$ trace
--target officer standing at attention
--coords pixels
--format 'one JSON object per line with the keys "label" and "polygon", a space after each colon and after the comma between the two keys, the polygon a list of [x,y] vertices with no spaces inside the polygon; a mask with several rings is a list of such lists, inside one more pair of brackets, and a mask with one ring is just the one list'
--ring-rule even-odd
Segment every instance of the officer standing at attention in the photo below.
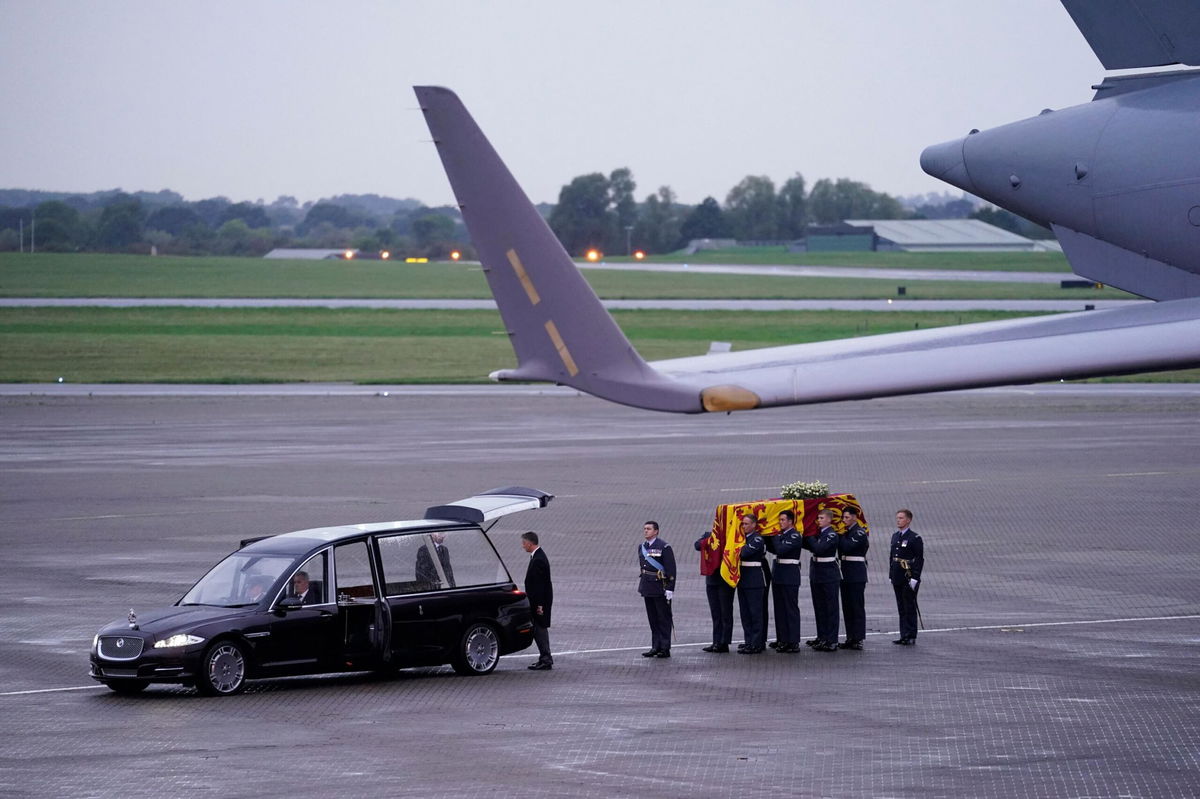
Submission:
{"label": "officer standing at attention", "polygon": [[818,535],[805,539],[805,545],[813,552],[810,561],[810,587],[818,636],[806,642],[816,651],[837,652],[839,617],[839,596],[840,574],[837,561],[838,535],[833,526],[833,510],[823,509],[817,514]]}
{"label": "officer standing at attention", "polygon": [[676,577],[676,566],[673,552],[669,544],[658,537],[659,525],[654,521],[646,521],[643,527],[645,541],[638,547],[638,557],[640,568],[638,592],[644,598],[652,639],[652,645],[649,651],[642,653],[643,657],[669,658],[673,625],[671,607]]}
{"label": "officer standing at attention", "polygon": [[[726,582],[719,568],[711,574],[705,576],[706,593],[713,625],[712,644],[703,648],[704,652],[719,653],[728,653],[732,637],[733,627],[733,606],[735,589]],[[696,551],[702,551],[712,537],[712,533],[705,533],[695,543]]]}
{"label": "officer standing at attention", "polygon": [[914,515],[907,509],[900,509],[896,515],[897,532],[893,533],[891,541],[889,577],[892,583],[898,608],[900,635],[893,643],[906,646],[914,645],[917,636],[918,616],[917,594],[919,590],[923,565],[923,540],[910,526]]}
{"label": "officer standing at attention", "polygon": [[801,581],[800,556],[803,546],[803,538],[794,526],[795,517],[792,511],[784,510],[779,513],[780,534],[765,538],[767,548],[777,556],[772,590],[774,605],[776,632],[776,641],[771,645],[780,653],[795,653],[800,651],[800,616],[798,604],[798,594]]}
{"label": "officer standing at attention", "polygon": [[765,651],[766,639],[766,624],[764,616],[766,585],[762,569],[766,550],[763,538],[757,531],[758,518],[752,514],[746,514],[741,520],[741,532],[746,538],[740,554],[740,569],[737,594],[745,642],[737,648],[740,654],[757,654]]}
{"label": "officer standing at attention", "polygon": [[838,646],[843,649],[862,650],[865,638],[865,586],[868,581],[866,555],[869,548],[868,532],[859,525],[857,510],[846,506],[841,514],[845,529],[838,542],[838,549],[841,561],[841,601],[847,640]]}

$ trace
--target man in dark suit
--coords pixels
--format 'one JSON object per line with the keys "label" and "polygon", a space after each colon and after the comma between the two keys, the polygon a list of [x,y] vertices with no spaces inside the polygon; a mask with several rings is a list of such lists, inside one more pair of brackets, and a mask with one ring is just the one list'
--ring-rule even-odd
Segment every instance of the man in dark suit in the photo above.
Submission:
{"label": "man in dark suit", "polygon": [[906,646],[913,645],[917,636],[918,618],[917,594],[919,589],[923,567],[923,542],[920,536],[909,527],[914,516],[909,509],[900,509],[896,515],[897,531],[891,536],[889,578],[892,583],[898,608],[900,635],[893,643]]}
{"label": "man in dark suit", "polygon": [[868,532],[859,525],[857,510],[847,506],[842,513],[842,519],[845,529],[843,534],[839,537],[838,548],[842,572],[841,599],[846,636],[846,641],[838,646],[844,649],[861,650],[865,639],[865,586],[868,581],[866,556],[869,548]]}
{"label": "man in dark suit", "polygon": [[427,545],[419,548],[416,556],[415,573],[416,580],[431,588],[448,587],[454,587],[455,583],[448,548],[445,544],[445,533],[439,532],[430,533],[430,539],[433,544],[441,570],[447,580],[443,586],[436,567],[429,553]]}
{"label": "man in dark suit", "polygon": [[836,652],[838,647],[840,571],[838,565],[838,535],[833,526],[833,510],[823,509],[817,515],[818,534],[814,537],[805,539],[805,545],[812,553],[810,560],[810,587],[818,636],[807,643],[817,652]]}
{"label": "man in dark suit", "polygon": [[310,584],[309,575],[306,571],[299,571],[294,575],[292,580],[293,596],[300,599],[302,605],[310,605],[320,603],[319,591]]}
{"label": "man in dark suit", "polygon": [[527,667],[531,670],[551,670],[553,665],[553,658],[550,651],[548,632],[551,622],[551,608],[553,600],[553,592],[549,562],[545,552],[540,548],[538,535],[530,530],[521,535],[521,545],[530,556],[525,579],[525,590],[533,612],[533,636],[539,652],[539,660]]}
{"label": "man in dark suit", "polygon": [[639,577],[638,592],[644,599],[652,640],[651,650],[641,653],[643,657],[669,658],[673,625],[671,606],[676,578],[676,562],[670,545],[659,537],[659,524],[654,521],[648,521],[643,524],[644,542],[638,547]]}

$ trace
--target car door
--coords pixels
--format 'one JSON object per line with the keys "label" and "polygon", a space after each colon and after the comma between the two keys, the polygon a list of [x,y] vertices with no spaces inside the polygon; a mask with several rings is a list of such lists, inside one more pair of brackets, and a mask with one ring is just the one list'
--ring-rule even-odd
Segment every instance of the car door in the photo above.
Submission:
{"label": "car door", "polygon": [[341,630],[339,649],[345,667],[371,666],[383,662],[390,631],[389,614],[377,589],[373,559],[366,539],[334,546],[334,573],[336,584],[335,595]]}
{"label": "car door", "polygon": [[[339,647],[340,631],[338,624],[338,607],[328,594],[328,549],[309,558],[289,576],[289,582],[274,604],[268,635],[257,639],[255,643],[260,653],[259,662],[264,671],[280,673],[299,673],[317,671],[333,667]],[[294,586],[302,581],[309,587],[300,607],[281,608],[279,601],[295,596]]]}

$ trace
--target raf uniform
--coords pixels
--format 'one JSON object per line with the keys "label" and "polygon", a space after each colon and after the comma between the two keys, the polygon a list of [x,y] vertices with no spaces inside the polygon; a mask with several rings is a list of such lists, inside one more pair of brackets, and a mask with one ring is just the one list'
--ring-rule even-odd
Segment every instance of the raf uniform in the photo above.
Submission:
{"label": "raf uniform", "polygon": [[754,654],[764,651],[766,644],[765,596],[766,582],[763,570],[766,547],[762,536],[757,531],[747,535],[740,554],[740,571],[737,589],[739,607],[745,642],[739,648],[739,653]]}
{"label": "raf uniform", "polygon": [[[671,606],[665,592],[674,590],[676,575],[676,564],[671,546],[659,537],[638,546],[638,557],[640,568],[638,592],[644,598],[652,639],[651,649],[644,656],[670,657],[671,639],[673,624]],[[655,559],[662,567],[661,571],[647,561],[647,557]]]}
{"label": "raf uniform", "polygon": [[[909,645],[914,643],[917,636],[918,618],[917,593],[919,589],[923,564],[923,542],[919,534],[909,528],[893,533],[891,540],[889,577],[895,593],[899,616],[900,636],[894,643]],[[909,581],[916,581],[915,588]]]}
{"label": "raf uniform", "polygon": [[846,641],[840,647],[851,649],[861,649],[866,630],[865,619],[865,587],[868,580],[866,556],[869,548],[868,532],[856,523],[839,536],[838,547],[841,564],[841,589],[840,593],[846,633]]}
{"label": "raf uniform", "polygon": [[813,552],[810,561],[810,583],[817,633],[811,644],[816,651],[836,652],[839,626],[839,594],[840,574],[837,561],[838,535],[835,529],[831,526],[821,529],[816,536],[805,538],[805,546]]}
{"label": "raf uniform", "polygon": [[777,651],[781,653],[798,652],[801,638],[798,594],[801,583],[800,555],[803,548],[803,537],[794,527],[785,532],[766,538],[767,548],[777,556],[772,589],[775,615]]}
{"label": "raf uniform", "polygon": [[[733,627],[733,606],[735,589],[726,582],[719,569],[705,578],[705,588],[713,626],[712,645],[704,647],[704,651],[721,653],[728,652],[732,637]],[[701,551],[712,535],[706,532],[695,543],[696,550]]]}

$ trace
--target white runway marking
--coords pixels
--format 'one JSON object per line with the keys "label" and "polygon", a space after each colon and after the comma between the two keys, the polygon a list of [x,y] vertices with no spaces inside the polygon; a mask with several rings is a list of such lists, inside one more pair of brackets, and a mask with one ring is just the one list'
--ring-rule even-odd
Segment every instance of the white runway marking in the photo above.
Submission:
{"label": "white runway marking", "polygon": [[[994,630],[1004,630],[1064,626],[1112,624],[1138,622],[1188,620],[1200,620],[1200,614],[1176,615],[1148,617],[1132,617],[1105,619],[1052,622],[1016,623],[938,628],[920,630],[922,634]],[[13,696],[100,689],[106,687],[98,685],[38,689],[6,692],[0,692],[0,696]],[[644,649],[644,645],[622,647],[563,651],[554,653],[555,657],[574,655],[600,654],[635,651]],[[705,647],[709,642],[675,643],[672,648]],[[866,633],[870,636],[884,636],[897,635],[898,631]],[[507,656],[513,658],[534,657],[537,653],[526,653]]]}

